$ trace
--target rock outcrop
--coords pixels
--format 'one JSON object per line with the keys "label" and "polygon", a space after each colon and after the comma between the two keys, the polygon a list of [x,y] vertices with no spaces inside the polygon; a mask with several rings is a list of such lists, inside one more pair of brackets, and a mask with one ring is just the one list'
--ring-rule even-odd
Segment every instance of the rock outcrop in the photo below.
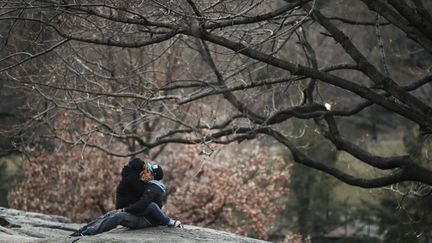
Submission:
{"label": "rock outcrop", "polygon": [[47,243],[68,242],[87,242],[91,243],[102,242],[126,242],[130,243],[139,242],[170,242],[174,243],[191,242],[240,242],[249,243],[265,242],[258,240],[240,236],[230,233],[204,228],[186,225],[185,228],[178,229],[163,227],[155,227],[137,230],[131,230],[120,226],[108,232],[95,236],[73,237],[68,236],[73,232],[78,229],[80,225],[72,223],[69,219],[61,216],[57,216],[34,213],[0,207],[0,242],[10,243],[13,242],[43,242]]}

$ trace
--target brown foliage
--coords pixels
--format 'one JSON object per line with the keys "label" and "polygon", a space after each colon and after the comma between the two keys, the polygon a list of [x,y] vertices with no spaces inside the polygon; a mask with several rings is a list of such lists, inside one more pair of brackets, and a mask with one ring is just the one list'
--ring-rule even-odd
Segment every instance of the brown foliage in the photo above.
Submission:
{"label": "brown foliage", "polygon": [[167,160],[170,161],[167,178],[168,189],[170,194],[167,201],[167,211],[173,218],[178,218],[185,223],[198,225],[231,231],[243,235],[256,235],[263,239],[267,238],[277,213],[284,208],[284,199],[288,192],[286,186],[289,181],[289,171],[282,159],[278,157],[270,157],[266,151],[261,149],[256,149],[252,152],[248,151],[244,152],[224,150],[222,155],[212,160],[205,160],[199,155],[199,147],[189,146],[180,153],[172,153]]}
{"label": "brown foliage", "polygon": [[33,157],[29,158],[25,165],[26,177],[26,181],[20,185],[17,189],[9,194],[9,201],[11,206],[28,211],[35,211],[50,214],[55,214],[67,216],[74,221],[83,222],[88,221],[105,212],[114,208],[115,197],[115,187],[119,180],[119,173],[122,165],[118,159],[116,160],[109,156],[95,149],[86,149],[83,155],[84,159],[80,159],[81,149],[77,147],[73,148],[69,147],[66,147],[52,154],[45,152]]}
{"label": "brown foliage", "polygon": [[[120,181],[120,171],[125,161],[116,159],[97,149],[84,146],[75,146],[59,143],[53,152],[47,151],[38,146],[27,150],[27,160],[25,166],[26,180],[14,191],[9,194],[9,204],[13,207],[28,211],[35,211],[50,214],[64,215],[77,222],[86,222],[110,210],[114,209],[116,184]],[[95,125],[67,112],[57,114],[57,120],[52,129],[60,131],[63,138],[73,139],[76,135],[70,127],[79,127],[91,131]],[[105,137],[100,135],[88,140],[103,142]],[[116,149],[124,149],[124,146],[116,144]]]}
{"label": "brown foliage", "polygon": [[[218,160],[205,160],[199,154],[198,146],[189,146],[180,153],[170,153],[163,164],[166,172],[165,181],[168,186],[168,199],[165,209],[171,217],[181,219],[184,223],[198,225],[226,230],[245,235],[255,234],[262,238],[267,238],[277,213],[284,207],[284,199],[287,194],[286,186],[289,180],[289,173],[282,159],[278,157],[269,158],[265,151],[258,149],[249,154],[236,154],[236,158],[232,158],[234,151],[224,150],[225,156],[218,156]],[[87,149],[83,151],[78,147],[65,147],[53,154],[43,153],[30,157],[25,166],[27,178],[25,182],[9,195],[9,200],[12,206],[24,210],[63,215],[68,217],[77,222],[86,222],[113,208],[115,200],[115,188],[120,178],[119,172],[125,161],[113,158],[95,149]],[[80,159],[81,153],[84,159]]]}
{"label": "brown foliage", "polygon": [[[284,199],[288,193],[289,169],[280,157],[270,157],[266,150],[248,147],[248,150],[231,149],[226,147],[211,157],[205,156],[199,145],[187,146],[168,147],[162,162],[166,175],[164,181],[168,186],[168,196],[167,205],[164,209],[171,217],[180,219],[185,223],[232,231],[239,234],[257,236],[264,239],[268,236],[277,213],[284,208]],[[83,147],[62,145],[53,154],[43,150],[30,153],[25,168],[27,177],[25,182],[9,195],[10,204],[14,207],[24,210],[63,215],[79,222],[86,222],[114,208],[116,186],[120,178],[121,167],[128,161],[121,159],[116,159],[97,149]],[[62,114],[57,124],[59,128],[71,124],[72,118]],[[74,124],[86,128],[91,128],[91,123],[80,122],[75,117]],[[72,133],[65,132],[63,136],[73,137]],[[120,145],[116,145],[116,149],[126,149]],[[104,140],[103,136],[95,139]]]}
{"label": "brown foliage", "polygon": [[[213,161],[204,159],[199,154],[198,146],[190,146],[179,153],[170,153],[163,164],[166,172],[165,181],[168,186],[168,196],[167,205],[164,209],[171,217],[181,219],[184,223],[198,225],[226,230],[245,235],[255,234],[261,238],[267,238],[277,213],[284,207],[284,199],[287,194],[286,186],[289,180],[289,173],[282,159],[278,157],[270,158],[265,151],[258,149],[249,154],[237,154],[234,159],[232,155],[237,151],[224,150],[224,155]],[[51,155],[46,152],[30,157],[25,166],[27,177],[25,182],[9,195],[10,204],[14,207],[24,210],[63,215],[68,217],[77,222],[86,222],[114,208],[115,197],[115,188],[120,178],[119,172],[125,161],[113,158],[95,149],[89,149],[83,150],[78,147],[64,147]]]}

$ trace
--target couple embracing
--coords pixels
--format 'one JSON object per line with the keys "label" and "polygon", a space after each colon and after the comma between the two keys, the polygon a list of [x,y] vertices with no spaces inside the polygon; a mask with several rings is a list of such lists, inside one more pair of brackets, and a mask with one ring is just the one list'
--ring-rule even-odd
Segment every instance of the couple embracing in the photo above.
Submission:
{"label": "couple embracing", "polygon": [[116,210],[107,213],[103,215],[74,232],[71,236],[77,236],[94,235],[108,231],[120,225],[133,229],[139,229],[148,227],[161,225],[171,227],[175,227],[182,228],[181,221],[171,219],[161,210],[162,206],[162,200],[166,187],[161,181],[163,177],[163,171],[160,165],[149,163],[137,158],[131,160],[128,164],[123,167],[121,174],[121,180],[116,191]]}

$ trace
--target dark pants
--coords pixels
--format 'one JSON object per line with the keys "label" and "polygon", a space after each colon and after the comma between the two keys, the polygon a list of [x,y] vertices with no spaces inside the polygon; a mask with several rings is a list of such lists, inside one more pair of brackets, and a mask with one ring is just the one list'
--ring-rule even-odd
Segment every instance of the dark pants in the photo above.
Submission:
{"label": "dark pants", "polygon": [[94,220],[80,229],[86,234],[91,235],[101,234],[100,233],[108,231],[115,228],[119,225],[134,229],[146,228],[147,227],[159,225],[165,225],[169,222],[170,218],[165,215],[160,209],[156,203],[150,203],[144,212],[144,216],[138,216],[125,212],[110,212]]}
{"label": "dark pants", "polygon": [[157,204],[153,202],[151,203],[150,203],[144,212],[144,217],[153,225],[167,225],[170,220],[170,218],[163,212],[161,210]]}

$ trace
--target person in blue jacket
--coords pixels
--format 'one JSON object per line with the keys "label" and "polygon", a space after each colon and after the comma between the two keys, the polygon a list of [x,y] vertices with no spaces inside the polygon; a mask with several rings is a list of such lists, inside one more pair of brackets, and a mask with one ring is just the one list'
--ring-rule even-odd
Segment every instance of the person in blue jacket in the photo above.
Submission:
{"label": "person in blue jacket", "polygon": [[109,212],[84,226],[70,236],[76,236],[93,235],[108,231],[120,225],[133,229],[137,229],[160,225],[182,228],[181,222],[170,218],[161,211],[163,195],[166,187],[161,181],[163,177],[163,171],[160,165],[147,163],[136,157],[128,163],[122,170],[122,178],[116,190],[116,210]]}

